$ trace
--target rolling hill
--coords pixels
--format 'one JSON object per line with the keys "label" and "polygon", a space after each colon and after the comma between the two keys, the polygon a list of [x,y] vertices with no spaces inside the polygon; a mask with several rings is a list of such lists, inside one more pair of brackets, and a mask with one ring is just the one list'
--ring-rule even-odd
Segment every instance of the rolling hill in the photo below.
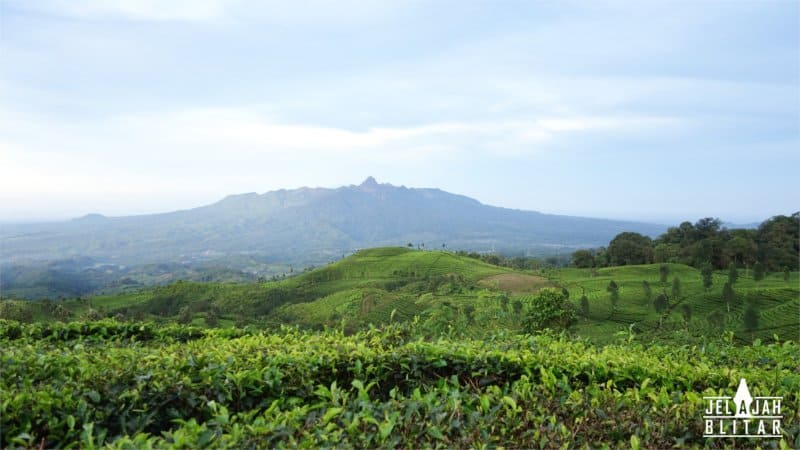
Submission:
{"label": "rolling hill", "polygon": [[[766,341],[776,335],[781,339],[800,340],[800,298],[796,271],[786,281],[781,274],[772,274],[757,282],[749,273],[742,273],[734,288],[737,295],[729,311],[720,294],[727,274],[715,272],[711,289],[704,289],[700,270],[681,264],[669,264],[669,282],[659,282],[659,265],[636,265],[596,269],[551,269],[524,271],[491,265],[479,260],[445,251],[422,251],[399,247],[365,249],[332,264],[282,280],[263,283],[210,283],[180,282],[130,293],[54,303],[23,303],[40,320],[52,320],[54,313],[40,313],[40,308],[61,306],[69,320],[105,316],[129,320],[153,319],[225,327],[253,324],[264,327],[292,324],[307,328],[341,327],[353,331],[391,322],[418,322],[420,331],[432,335],[450,333],[477,338],[504,332],[516,333],[522,330],[526,312],[536,307],[535,293],[542,287],[554,287],[568,291],[570,302],[579,310],[581,295],[588,297],[588,314],[581,314],[571,332],[603,344],[615,340],[617,333],[635,331],[646,340],[684,340],[704,336],[718,336],[729,330],[740,343],[758,337]],[[643,290],[643,280],[650,284],[654,296],[663,291],[670,292],[672,279],[680,278],[682,290],[680,303],[665,319],[655,310]],[[745,331],[742,318],[745,309],[751,305],[759,310],[758,328],[751,332]],[[620,294],[617,308],[613,312],[606,287],[612,279],[618,284]]]}

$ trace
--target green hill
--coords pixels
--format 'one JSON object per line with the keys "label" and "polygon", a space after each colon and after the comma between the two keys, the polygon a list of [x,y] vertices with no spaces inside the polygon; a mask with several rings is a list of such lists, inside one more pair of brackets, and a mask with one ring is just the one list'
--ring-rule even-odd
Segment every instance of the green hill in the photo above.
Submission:
{"label": "green hill", "polygon": [[[687,332],[698,335],[717,335],[726,330],[733,331],[738,339],[749,340],[755,337],[767,340],[775,334],[783,339],[800,340],[800,291],[796,272],[788,281],[783,279],[783,274],[773,274],[758,282],[754,281],[751,274],[742,273],[734,285],[735,299],[731,303],[729,313],[727,304],[722,300],[722,288],[727,280],[727,271],[714,272],[713,284],[707,292],[704,288],[700,271],[682,264],[668,264],[669,274],[667,283],[660,283],[659,264],[604,268],[593,272],[589,269],[562,269],[555,272],[554,279],[570,291],[570,298],[577,303],[582,294],[589,299],[589,316],[581,318],[574,331],[587,337],[602,338],[627,329],[632,325],[641,330],[665,336],[679,332]],[[681,297],[669,315],[663,322],[661,316],[647,300],[642,281],[649,281],[653,298],[661,292],[671,296],[672,282],[676,276],[680,279]],[[759,326],[754,333],[744,331],[742,317],[746,308],[752,304],[760,314]],[[610,297],[607,287],[612,280],[619,285],[619,300],[616,311],[612,313]],[[713,324],[715,314],[723,323]],[[689,307],[688,320],[684,317],[685,307]]]}
{"label": "green hill", "polygon": [[[526,311],[536,308],[536,291],[545,286],[564,288],[576,309],[580,309],[580,299],[584,294],[589,302],[588,314],[582,314],[570,331],[599,343],[614,341],[618,333],[634,331],[647,340],[683,340],[693,336],[721,336],[729,330],[738,341],[773,338],[800,340],[800,294],[796,272],[787,280],[777,273],[757,282],[744,271],[734,286],[735,297],[728,306],[722,299],[722,287],[727,279],[727,272],[714,273],[712,286],[706,291],[699,270],[680,264],[670,264],[666,283],[660,281],[660,265],[639,265],[592,269],[564,269],[537,271],[522,271],[491,265],[476,259],[443,251],[422,251],[399,247],[363,249],[340,261],[283,280],[264,283],[208,283],[182,282],[132,293],[87,298],[56,303],[5,303],[3,317],[10,317],[27,308],[26,320],[76,319],[108,316],[128,320],[150,319],[226,327],[250,324],[265,327],[288,323],[310,328],[341,327],[349,331],[390,322],[417,321],[420,329],[432,335],[445,334],[479,337],[497,333],[522,331]],[[758,311],[758,323],[754,330],[745,330],[743,316],[749,306]],[[652,300],[662,292],[670,298],[668,312],[656,312]],[[612,279],[618,286],[619,300],[613,309],[607,288]],[[671,290],[674,277],[680,278],[680,293],[676,298]],[[648,300],[642,281],[650,283],[651,295]]]}

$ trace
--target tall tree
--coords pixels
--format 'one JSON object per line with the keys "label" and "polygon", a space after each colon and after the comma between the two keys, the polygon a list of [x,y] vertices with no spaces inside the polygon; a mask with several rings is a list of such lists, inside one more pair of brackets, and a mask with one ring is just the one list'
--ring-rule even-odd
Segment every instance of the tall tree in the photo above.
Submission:
{"label": "tall tree", "polygon": [[651,302],[652,298],[652,291],[651,286],[649,282],[643,279],[642,284],[642,285],[645,303],[648,304]]}
{"label": "tall tree", "polygon": [[739,275],[738,270],[735,264],[736,263],[731,262],[729,266],[728,273],[728,282],[731,286],[735,284],[738,279]]}
{"label": "tall tree", "polygon": [[681,284],[680,280],[677,276],[673,278],[672,288],[671,289],[672,297],[674,301],[679,301],[682,296]]}
{"label": "tall tree", "polygon": [[685,322],[687,322],[687,323],[691,321],[692,311],[691,305],[687,304],[689,303],[685,303],[681,305],[681,313],[683,317]]}
{"label": "tall tree", "polygon": [[765,270],[776,271],[785,266],[796,269],[800,266],[800,229],[800,212],[796,212],[790,216],[779,215],[771,218],[760,225],[756,234],[759,258],[765,266]]}
{"label": "tall tree", "polygon": [[743,318],[744,326],[747,331],[752,333],[758,329],[759,323],[760,315],[754,304],[750,304],[745,311]]}
{"label": "tall tree", "polygon": [[619,288],[617,284],[614,280],[611,280],[608,286],[607,285],[607,290],[610,294],[610,298],[612,314],[616,311],[617,306],[619,298]]}
{"label": "tall tree", "polygon": [[723,287],[722,294],[722,299],[726,303],[728,314],[731,310],[731,305],[735,299],[735,293],[732,287],[730,282],[726,282]]}
{"label": "tall tree", "polygon": [[635,232],[624,232],[618,234],[609,244],[607,251],[609,262],[612,266],[640,264],[647,264],[652,262],[653,258],[652,240],[648,237]]}
{"label": "tall tree", "polygon": [[655,311],[661,313],[666,311],[669,306],[669,300],[666,294],[662,292],[655,297],[653,304]]}
{"label": "tall tree", "polygon": [[713,283],[713,269],[711,264],[707,264],[702,267],[701,273],[703,281],[703,288],[707,291],[712,287]]}
{"label": "tall tree", "polygon": [[662,284],[666,284],[669,276],[670,270],[669,266],[667,264],[663,264],[659,267],[660,281]]}
{"label": "tall tree", "polygon": [[578,268],[590,268],[595,266],[595,258],[591,251],[581,249],[583,250],[578,250],[572,253],[572,265]]}
{"label": "tall tree", "polygon": [[753,266],[753,277],[755,281],[760,281],[764,278],[765,274],[764,266],[760,261],[756,261]]}

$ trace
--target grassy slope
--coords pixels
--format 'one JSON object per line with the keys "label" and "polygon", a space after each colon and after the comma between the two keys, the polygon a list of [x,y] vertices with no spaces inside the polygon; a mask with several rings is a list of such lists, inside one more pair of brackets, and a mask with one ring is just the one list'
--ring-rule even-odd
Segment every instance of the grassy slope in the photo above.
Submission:
{"label": "grassy slope", "polygon": [[[278,316],[283,321],[289,321],[311,326],[335,325],[342,320],[355,325],[376,324],[389,321],[393,316],[395,320],[407,320],[424,313],[431,305],[431,296],[420,296],[417,289],[430,278],[449,275],[462,276],[465,283],[476,283],[490,276],[513,272],[509,269],[490,265],[478,260],[439,251],[418,251],[402,248],[378,248],[361,251],[350,257],[314,272],[282,282],[284,286],[309,290],[325,296],[315,301],[284,305],[279,309]],[[478,290],[462,296],[478,300]],[[434,295],[451,299],[459,295]],[[386,288],[392,285],[398,289],[390,291]]]}
{"label": "grassy slope", "polygon": [[[782,274],[773,274],[758,282],[753,281],[752,275],[740,270],[740,278],[734,286],[738,301],[733,303],[729,316],[721,295],[722,287],[727,280],[727,271],[714,273],[713,285],[708,292],[703,289],[701,273],[692,267],[678,264],[670,264],[669,283],[659,283],[659,265],[624,266],[600,269],[593,278],[589,269],[562,269],[554,273],[554,278],[570,291],[570,297],[577,305],[581,295],[585,293],[590,303],[589,319],[582,318],[576,328],[577,332],[590,338],[601,339],[627,329],[630,324],[636,323],[639,328],[652,331],[656,328],[660,315],[646,302],[642,281],[648,280],[654,296],[663,291],[670,295],[672,279],[676,276],[680,279],[683,297],[682,304],[690,305],[692,313],[689,323],[684,323],[679,308],[675,308],[661,332],[667,332],[687,328],[698,333],[720,333],[710,327],[706,317],[715,310],[725,313],[727,323],[723,328],[732,330],[742,339],[754,337],[769,338],[775,333],[783,339],[800,340],[800,292],[796,273],[787,281],[783,280]],[[746,306],[753,303],[761,313],[759,330],[752,336],[744,331],[742,316]],[[612,279],[620,286],[620,297],[616,313],[611,314],[611,305],[606,287]]]}
{"label": "grassy slope", "polygon": [[[186,305],[215,305],[221,312],[219,326],[233,326],[237,316],[315,327],[340,325],[343,321],[351,328],[419,317],[433,327],[444,328],[448,325],[468,335],[477,336],[499,330],[520,331],[524,314],[515,312],[513,306],[517,301],[531,308],[535,290],[548,283],[532,274],[490,265],[477,260],[439,251],[418,251],[405,248],[375,248],[361,251],[336,263],[281,281],[258,284],[208,283],[183,282],[135,293],[93,297],[88,302],[69,301],[62,304],[79,317],[91,307],[109,313],[169,303],[173,312]],[[567,288],[576,307],[584,292],[590,303],[590,317],[580,319],[574,330],[579,334],[600,342],[612,341],[616,332],[628,330],[631,324],[644,331],[655,332],[660,316],[644,298],[642,279],[650,282],[654,296],[663,290],[670,294],[672,277],[680,277],[684,301],[692,309],[692,319],[686,324],[677,308],[657,333],[663,336],[683,329],[695,334],[721,334],[721,330],[711,328],[706,318],[713,311],[728,311],[721,299],[721,290],[727,276],[724,272],[715,273],[713,287],[705,293],[699,271],[688,266],[672,264],[668,284],[659,283],[659,265],[628,266],[599,269],[594,277],[589,269],[563,269],[546,271],[551,283]],[[783,339],[800,340],[800,291],[796,272],[787,283],[779,273],[757,282],[743,271],[735,287],[739,301],[733,304],[724,329],[734,330],[741,340],[754,337],[769,338],[775,333]],[[752,334],[743,331],[742,315],[747,303],[754,303],[761,312],[759,330]],[[612,279],[621,287],[617,311],[613,315],[606,287]],[[450,276],[459,280],[431,285],[431,281]],[[203,324],[204,311],[193,315],[193,323]],[[494,282],[498,276],[515,279],[506,284]],[[504,303],[501,290],[513,287]]]}

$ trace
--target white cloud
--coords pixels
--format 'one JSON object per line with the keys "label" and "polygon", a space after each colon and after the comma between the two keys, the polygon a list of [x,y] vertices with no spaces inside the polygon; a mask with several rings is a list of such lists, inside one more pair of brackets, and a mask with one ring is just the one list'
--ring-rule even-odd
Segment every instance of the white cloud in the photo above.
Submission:
{"label": "white cloud", "polygon": [[390,16],[399,9],[408,8],[414,2],[398,2],[391,4],[380,2],[365,2],[357,0],[307,0],[300,2],[277,0],[258,1],[254,0],[47,0],[35,2],[12,0],[16,7],[25,10],[89,20],[116,19],[135,21],[168,22],[229,22],[250,21],[256,19],[263,22],[278,24],[329,24],[339,25]]}
{"label": "white cloud", "polygon": [[217,0],[171,0],[167,1],[153,0],[51,0],[33,4],[26,2],[20,2],[19,6],[43,12],[81,18],[123,18],[133,20],[160,21],[205,21],[221,19],[225,17],[226,11],[226,5],[231,5],[233,1]]}
{"label": "white cloud", "polygon": [[248,108],[198,108],[148,115],[120,116],[100,122],[60,121],[50,118],[0,111],[0,117],[15,118],[0,125],[0,133],[6,137],[0,143],[0,191],[17,196],[6,200],[0,210],[0,215],[11,214],[25,198],[49,198],[70,193],[95,199],[100,195],[146,197],[165,192],[199,195],[208,200],[231,193],[291,186],[305,173],[313,172],[316,178],[335,184],[347,172],[356,177],[382,167],[410,169],[463,159],[500,158],[529,158],[556,145],[560,137],[578,133],[633,132],[644,127],[651,129],[674,123],[671,118],[613,117],[551,117],[474,122],[458,121],[428,123],[415,126],[375,127],[359,130],[309,124],[284,123],[266,114]]}

